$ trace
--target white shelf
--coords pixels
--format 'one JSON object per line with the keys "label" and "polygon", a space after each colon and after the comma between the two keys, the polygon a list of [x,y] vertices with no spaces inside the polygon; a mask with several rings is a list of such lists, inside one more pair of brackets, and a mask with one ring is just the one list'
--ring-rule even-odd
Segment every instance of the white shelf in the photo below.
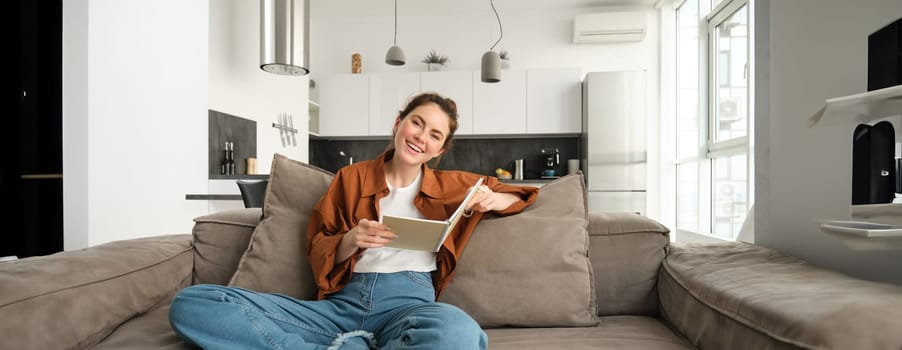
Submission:
{"label": "white shelf", "polygon": [[824,125],[851,124],[863,123],[883,118],[902,115],[902,85],[900,85],[848,96],[828,99],[821,109],[809,118],[809,127]]}
{"label": "white shelf", "polygon": [[897,250],[902,249],[902,226],[890,225],[861,221],[839,220],[833,220],[820,222],[819,227],[822,232],[835,237],[848,247],[854,250]]}
{"label": "white shelf", "polygon": [[883,238],[896,237],[902,238],[902,226],[887,225],[883,224],[860,221],[854,221],[837,220],[833,221],[825,221],[820,224],[821,229],[839,233],[848,234],[866,238],[883,237]]}
{"label": "white shelf", "polygon": [[842,244],[853,250],[865,251],[884,250],[902,250],[902,226],[889,225],[885,225],[868,222],[856,221],[835,220],[821,222],[819,225],[820,230],[826,234],[834,237],[839,240]]}

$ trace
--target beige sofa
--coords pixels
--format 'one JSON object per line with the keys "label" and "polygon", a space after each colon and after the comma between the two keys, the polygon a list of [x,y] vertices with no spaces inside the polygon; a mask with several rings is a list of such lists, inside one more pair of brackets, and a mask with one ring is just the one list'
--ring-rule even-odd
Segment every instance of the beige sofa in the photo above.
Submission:
{"label": "beige sofa", "polygon": [[[713,245],[670,245],[669,229],[648,218],[628,213],[587,213],[585,180],[578,174],[566,176],[542,187],[536,201],[517,215],[488,217],[478,222],[468,242],[454,240],[448,244],[467,245],[456,264],[454,277],[438,299],[464,309],[488,332],[490,349],[772,349],[795,348],[824,349],[901,349],[902,341],[902,287],[859,280],[817,268],[771,250],[740,243]],[[263,208],[216,213],[195,219],[193,235],[172,235],[116,242],[80,250],[0,264],[0,349],[189,349],[172,331],[168,322],[168,307],[176,291],[191,284],[226,284],[266,292],[276,292],[299,298],[311,298],[317,293],[306,257],[305,234],[313,207],[332,181],[333,174],[277,154],[273,161]],[[516,191],[492,178],[484,178],[494,189]],[[437,263],[450,263],[440,251]]]}
{"label": "beige sofa", "polygon": [[[711,245],[669,245],[668,230],[657,222],[635,214],[589,214],[589,256],[593,272],[597,325],[582,327],[487,328],[491,349],[772,349],[795,348],[826,349],[902,349],[902,287],[863,281],[816,268],[768,249],[740,243]],[[172,235],[116,242],[76,251],[0,264],[0,349],[189,349],[170,329],[167,318],[168,305],[175,292],[192,283],[228,283],[261,217],[260,208],[218,213],[196,219],[193,235]],[[529,297],[529,290],[510,298]]]}

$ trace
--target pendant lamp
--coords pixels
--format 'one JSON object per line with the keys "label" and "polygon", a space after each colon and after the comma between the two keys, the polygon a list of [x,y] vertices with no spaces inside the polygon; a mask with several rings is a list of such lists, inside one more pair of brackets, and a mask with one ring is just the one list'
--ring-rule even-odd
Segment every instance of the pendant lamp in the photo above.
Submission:
{"label": "pendant lamp", "polygon": [[481,64],[481,81],[487,83],[496,83],[501,81],[501,63],[500,56],[498,52],[493,51],[494,47],[500,42],[503,36],[503,29],[500,18],[493,2],[493,0],[490,0],[490,4],[497,19],[499,27],[499,37],[489,50],[483,54]]}
{"label": "pendant lamp", "polygon": [[307,0],[261,0],[260,69],[272,73],[286,75],[306,75],[310,72],[307,66],[309,22],[309,4]]}
{"label": "pendant lamp", "polygon": [[393,46],[389,48],[386,54],[385,61],[386,64],[398,66],[405,64],[405,57],[403,51],[397,44],[397,0],[395,0],[394,7],[395,12],[394,19],[394,35]]}

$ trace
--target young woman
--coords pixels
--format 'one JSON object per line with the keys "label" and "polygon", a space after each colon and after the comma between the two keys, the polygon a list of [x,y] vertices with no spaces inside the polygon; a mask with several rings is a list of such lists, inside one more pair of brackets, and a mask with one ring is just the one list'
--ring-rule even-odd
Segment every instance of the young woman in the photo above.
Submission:
{"label": "young woman", "polygon": [[392,142],[388,150],[375,160],[360,162],[341,169],[314,210],[308,230],[308,257],[319,292],[317,301],[303,301],[280,295],[264,294],[222,286],[192,286],[181,291],[173,302],[170,313],[172,327],[183,339],[205,348],[330,349],[486,349],[487,336],[469,315],[454,306],[434,301],[450,281],[458,258],[480,218],[489,211],[502,215],[516,214],[536,199],[537,188],[506,185],[488,176],[467,211],[438,253],[397,249],[386,247],[396,235],[379,221],[382,214],[441,220],[447,219],[480,175],[465,172],[432,170],[425,164],[448,150],[457,127],[456,105],[452,100],[433,93],[425,93],[414,97],[399,114],[394,124]]}

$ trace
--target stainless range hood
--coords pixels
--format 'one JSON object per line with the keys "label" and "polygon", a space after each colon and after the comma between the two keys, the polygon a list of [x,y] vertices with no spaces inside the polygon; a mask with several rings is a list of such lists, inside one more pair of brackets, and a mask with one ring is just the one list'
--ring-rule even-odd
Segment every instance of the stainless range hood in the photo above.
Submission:
{"label": "stainless range hood", "polygon": [[309,0],[261,0],[261,46],[261,55],[260,68],[271,73],[286,75],[306,75],[310,72],[307,67],[309,46]]}

